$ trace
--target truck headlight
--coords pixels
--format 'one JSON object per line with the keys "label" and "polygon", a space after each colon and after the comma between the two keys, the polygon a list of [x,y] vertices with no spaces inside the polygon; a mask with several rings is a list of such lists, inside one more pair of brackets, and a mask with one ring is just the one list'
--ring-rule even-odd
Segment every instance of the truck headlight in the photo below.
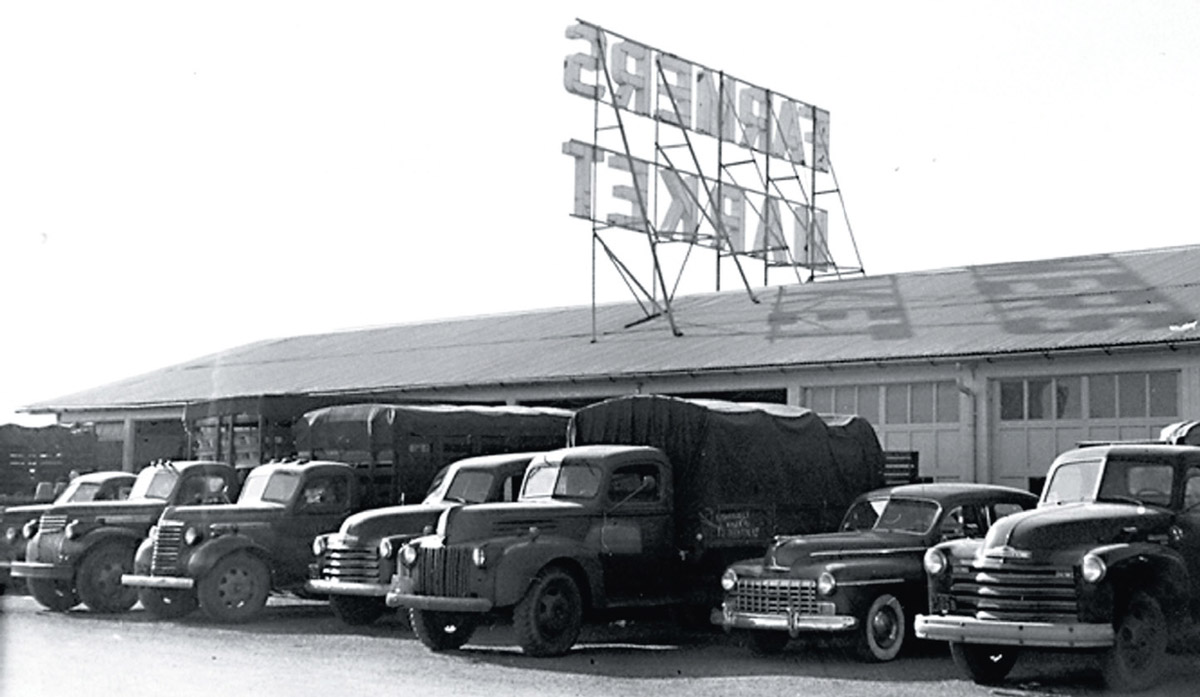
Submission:
{"label": "truck headlight", "polygon": [[733,590],[737,584],[738,576],[735,570],[731,568],[727,568],[721,577],[720,582],[722,589],[728,592]]}
{"label": "truck headlight", "polygon": [[188,526],[184,532],[183,539],[186,545],[191,546],[197,544],[203,537],[201,530],[194,526]]}
{"label": "truck headlight", "polygon": [[483,568],[487,562],[487,554],[484,547],[475,547],[472,551],[472,561],[477,568]]}
{"label": "truck headlight", "polygon": [[945,555],[941,550],[934,548],[930,548],[924,553],[923,564],[924,568],[930,576],[937,576],[944,572],[947,567],[947,559]]}
{"label": "truck headlight", "polygon": [[829,571],[824,571],[819,576],[817,582],[817,589],[820,595],[827,596],[831,595],[836,591],[837,583],[833,575]]}
{"label": "truck headlight", "polygon": [[410,567],[414,566],[417,560],[418,554],[416,547],[410,543],[401,548],[399,555],[401,563],[406,567]]}
{"label": "truck headlight", "polygon": [[37,533],[38,523],[36,519],[31,519],[25,523],[22,529],[23,538],[30,539]]}
{"label": "truck headlight", "polygon": [[80,523],[78,520],[74,520],[66,525],[64,532],[65,537],[72,540],[76,539],[80,534]]}
{"label": "truck headlight", "polygon": [[1105,577],[1107,569],[1106,563],[1098,556],[1089,552],[1083,557],[1081,567],[1081,575],[1084,580],[1089,583],[1097,583]]}
{"label": "truck headlight", "polygon": [[379,543],[377,548],[378,556],[382,559],[387,559],[391,558],[395,550],[392,541],[388,538],[383,538]]}
{"label": "truck headlight", "polygon": [[322,555],[326,550],[328,546],[328,540],[327,535],[319,535],[314,538],[311,547],[313,555],[318,556]]}
{"label": "truck headlight", "polygon": [[17,528],[10,526],[5,531],[5,539],[8,544],[14,543],[18,536],[19,536],[20,532]]}

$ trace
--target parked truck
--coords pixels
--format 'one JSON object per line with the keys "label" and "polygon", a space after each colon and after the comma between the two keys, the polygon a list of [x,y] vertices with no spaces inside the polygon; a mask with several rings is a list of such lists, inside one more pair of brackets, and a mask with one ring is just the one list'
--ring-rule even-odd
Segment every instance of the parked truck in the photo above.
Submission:
{"label": "parked truck", "polygon": [[11,573],[14,578],[24,579],[32,596],[43,606],[53,611],[64,612],[82,602],[92,611],[110,613],[127,611],[136,603],[136,592],[121,585],[120,576],[132,570],[135,550],[167,507],[185,503],[226,502],[237,495],[238,481],[234,468],[227,464],[207,461],[157,462],[140,471],[125,501],[74,502],[52,505],[25,528],[27,539],[25,560],[12,562]]}
{"label": "parked truck", "polygon": [[416,635],[432,651],[459,648],[486,615],[511,617],[518,643],[526,654],[544,656],[564,654],[575,642],[584,618],[625,616],[652,608],[670,608],[687,616],[699,611],[705,622],[720,600],[719,576],[731,561],[759,555],[775,534],[831,530],[855,495],[882,484],[883,455],[873,430],[860,419],[834,418],[832,426],[812,411],[796,407],[640,395],[604,401],[579,410],[571,421],[571,447],[538,454],[528,466],[517,503],[465,505],[443,511],[433,534],[415,538],[399,550],[399,567],[386,600],[389,606],[407,608]]}

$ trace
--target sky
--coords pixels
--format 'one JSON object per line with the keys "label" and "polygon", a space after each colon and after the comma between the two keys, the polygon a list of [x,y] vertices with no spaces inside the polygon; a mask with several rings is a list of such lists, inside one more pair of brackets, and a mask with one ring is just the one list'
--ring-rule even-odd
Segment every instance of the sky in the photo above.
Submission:
{"label": "sky", "polygon": [[[564,89],[564,58],[588,48],[566,34],[578,19],[830,112],[830,153],[841,197],[830,213],[845,229],[829,229],[841,263],[878,275],[949,267],[1192,244],[1197,241],[1193,202],[1200,180],[1200,5],[1198,1],[835,2],[795,0],[757,3],[599,2],[115,2],[0,3],[0,423],[44,424],[19,408],[258,340],[363,327],[633,299],[605,261],[593,266],[592,225],[573,216],[574,168],[562,144],[592,139],[594,104]],[[629,232],[619,254],[638,270],[648,265],[645,243]],[[714,291],[713,273],[689,273],[679,292]]]}

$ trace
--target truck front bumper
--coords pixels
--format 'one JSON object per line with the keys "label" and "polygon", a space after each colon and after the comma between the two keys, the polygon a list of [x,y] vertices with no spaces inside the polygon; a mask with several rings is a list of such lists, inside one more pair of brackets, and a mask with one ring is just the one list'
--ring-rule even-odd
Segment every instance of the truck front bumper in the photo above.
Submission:
{"label": "truck front bumper", "polygon": [[62,565],[50,563],[25,561],[23,562],[13,562],[11,566],[11,576],[15,578],[22,578],[56,580],[71,580],[74,575],[74,568],[69,565]]}
{"label": "truck front bumper", "polygon": [[492,601],[484,598],[468,597],[429,596],[415,593],[411,579],[396,577],[385,597],[385,602],[390,608],[403,607],[421,610],[474,613],[485,613],[490,611],[494,606]]}
{"label": "truck front bumper", "polygon": [[383,597],[387,595],[389,588],[388,584],[337,581],[322,579],[311,579],[305,583],[305,589],[313,593],[370,597]]}
{"label": "truck front bumper", "polygon": [[852,616],[834,615],[816,615],[796,613],[751,613],[734,611],[726,605],[721,610],[721,625],[726,629],[771,630],[787,632],[794,638],[805,632],[840,632],[854,629],[858,624],[858,619]]}
{"label": "truck front bumper", "polygon": [[1057,648],[1103,648],[1114,645],[1114,630],[1110,623],[1056,623],[983,620],[968,616],[938,615],[916,615],[914,628],[916,636],[925,639],[974,644],[1006,645]]}
{"label": "truck front bumper", "polygon": [[169,590],[187,590],[195,587],[195,580],[187,577],[156,576],[135,574],[122,574],[121,583],[126,586],[150,588]]}

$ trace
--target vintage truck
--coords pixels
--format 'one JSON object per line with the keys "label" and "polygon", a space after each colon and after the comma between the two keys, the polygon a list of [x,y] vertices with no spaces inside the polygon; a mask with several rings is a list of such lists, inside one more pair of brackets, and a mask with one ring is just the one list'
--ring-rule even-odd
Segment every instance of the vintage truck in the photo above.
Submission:
{"label": "vintage truck", "polygon": [[463,505],[443,511],[435,533],[414,539],[399,550],[399,568],[386,599],[388,606],[407,608],[416,635],[432,651],[460,648],[485,615],[511,616],[518,642],[527,655],[562,655],[574,645],[585,617],[618,617],[652,608],[670,608],[686,617],[698,611],[706,621],[720,599],[719,575],[730,562],[758,554],[778,532],[815,532],[836,527],[842,511],[857,494],[881,484],[883,455],[872,428],[859,420],[842,420],[834,429],[812,411],[795,407],[639,395],[608,400],[583,408],[572,418],[572,447],[538,454],[528,466],[517,503]]}
{"label": "vintage truck", "polygon": [[342,462],[317,461],[263,464],[250,471],[236,504],[177,506],[166,509],[151,532],[136,550],[133,573],[122,574],[120,582],[136,594],[146,611],[157,618],[179,618],[200,607],[209,618],[221,622],[246,622],[261,613],[271,591],[302,590],[308,575],[309,550],[314,537],[337,529],[346,517],[358,510],[363,499],[362,484],[354,468]]}
{"label": "vintage truck", "polygon": [[351,625],[370,624],[390,610],[384,601],[395,567],[395,553],[408,539],[430,532],[444,510],[457,505],[491,502],[510,502],[516,500],[524,473],[534,453],[515,453],[464,458],[446,467],[435,479],[428,494],[421,503],[372,509],[355,514],[346,519],[338,532],[317,536],[313,541],[314,562],[311,579],[305,587],[312,593],[327,594],[335,613],[345,623]]}
{"label": "vintage truck", "polygon": [[139,472],[126,500],[63,503],[49,506],[39,518],[26,526],[26,559],[11,564],[12,577],[24,579],[32,596],[43,606],[54,611],[65,612],[82,601],[91,611],[109,613],[127,611],[137,602],[136,593],[120,584],[120,575],[132,571],[134,551],[167,507],[178,504],[227,501],[238,493],[238,479],[234,468],[227,464],[207,461],[157,462]]}
{"label": "vintage truck", "polygon": [[916,617],[915,632],[919,637],[950,642],[951,655],[961,670],[979,684],[995,684],[1005,679],[1023,649],[1093,651],[1099,658],[1104,679],[1111,689],[1122,691],[1146,689],[1161,675],[1169,642],[1195,633],[1200,619],[1200,447],[1157,443],[1116,443],[1071,449],[1052,463],[1037,509],[997,520],[983,540],[959,540],[936,545],[925,554],[924,565],[929,577],[929,613]]}
{"label": "vintage truck", "polygon": [[51,502],[6,507],[0,513],[0,530],[4,531],[0,542],[0,592],[4,592],[9,583],[11,563],[24,560],[26,541],[23,530],[42,515],[51,505],[78,502],[123,500],[127,499],[136,475],[121,471],[99,471],[80,475],[71,480],[56,498]]}

